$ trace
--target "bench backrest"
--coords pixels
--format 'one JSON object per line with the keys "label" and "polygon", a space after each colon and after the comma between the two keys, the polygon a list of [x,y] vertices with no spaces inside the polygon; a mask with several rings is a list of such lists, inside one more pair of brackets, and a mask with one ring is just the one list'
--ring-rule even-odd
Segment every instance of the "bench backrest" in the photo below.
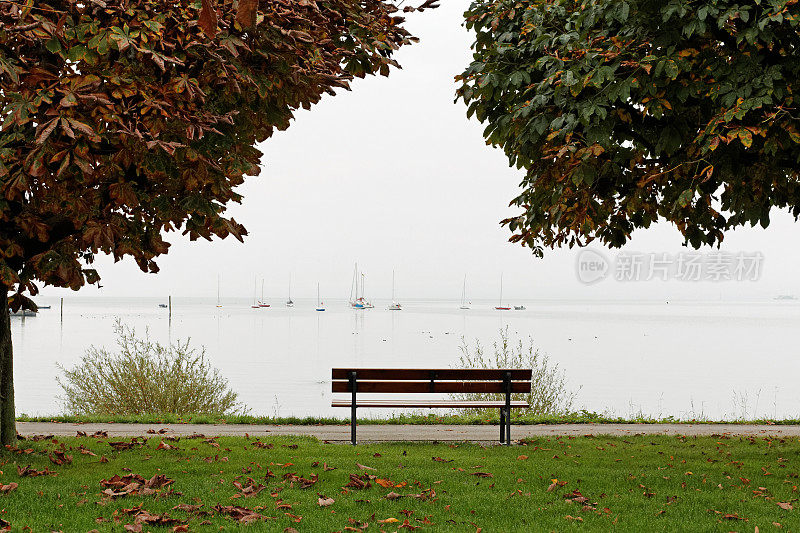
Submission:
{"label": "bench backrest", "polygon": [[366,368],[333,368],[332,373],[332,393],[353,392],[353,382],[358,393],[526,393],[531,391],[532,369],[388,369]]}

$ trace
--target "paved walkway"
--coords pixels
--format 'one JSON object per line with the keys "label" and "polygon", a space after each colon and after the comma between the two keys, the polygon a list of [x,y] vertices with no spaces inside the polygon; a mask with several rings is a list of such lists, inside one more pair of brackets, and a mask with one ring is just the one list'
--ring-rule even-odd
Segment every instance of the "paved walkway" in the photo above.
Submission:
{"label": "paved walkway", "polygon": [[[101,430],[118,437],[147,436],[149,430],[166,429],[168,435],[188,435],[199,433],[209,436],[234,436],[248,434],[252,436],[306,435],[327,441],[350,441],[350,428],[346,425],[293,426],[258,425],[144,424],[90,424],[17,422],[18,433],[25,436],[34,435],[75,436],[78,430],[89,434]],[[701,436],[706,435],[725,435],[800,437],[800,426],[792,425],[686,424],[562,424],[558,425],[528,425],[512,427],[512,439],[528,437],[560,435],[606,435],[623,436],[640,434]],[[362,425],[358,427],[358,441],[498,441],[500,429],[496,426],[477,425]]]}

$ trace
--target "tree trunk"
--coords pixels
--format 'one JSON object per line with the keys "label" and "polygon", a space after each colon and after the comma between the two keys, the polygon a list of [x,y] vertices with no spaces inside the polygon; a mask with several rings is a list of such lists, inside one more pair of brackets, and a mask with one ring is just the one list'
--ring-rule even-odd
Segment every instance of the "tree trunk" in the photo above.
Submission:
{"label": "tree trunk", "polygon": [[13,373],[13,353],[7,288],[0,286],[0,445],[16,445],[16,430]]}

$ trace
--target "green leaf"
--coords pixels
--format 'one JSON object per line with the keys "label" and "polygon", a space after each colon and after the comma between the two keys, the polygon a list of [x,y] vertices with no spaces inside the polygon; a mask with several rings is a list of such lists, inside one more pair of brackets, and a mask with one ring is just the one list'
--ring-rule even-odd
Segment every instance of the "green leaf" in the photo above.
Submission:
{"label": "green leaf", "polygon": [[69,50],[67,55],[69,60],[75,62],[81,61],[85,58],[87,51],[87,47],[84,45],[75,45]]}
{"label": "green leaf", "polygon": [[691,201],[694,195],[694,189],[687,189],[682,192],[678,199],[678,204],[683,208],[687,206]]}
{"label": "green leaf", "polygon": [[60,41],[56,37],[47,41],[45,45],[46,49],[52,53],[57,54],[62,51],[62,47]]}
{"label": "green leaf", "polygon": [[752,133],[748,130],[744,128],[738,130],[738,136],[743,145],[747,148],[751,147],[753,140]]}

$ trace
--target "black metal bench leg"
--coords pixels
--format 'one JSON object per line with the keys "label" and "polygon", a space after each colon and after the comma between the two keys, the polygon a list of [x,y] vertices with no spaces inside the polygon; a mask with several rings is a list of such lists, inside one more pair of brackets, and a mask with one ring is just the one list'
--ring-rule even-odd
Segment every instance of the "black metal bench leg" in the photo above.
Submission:
{"label": "black metal bench leg", "polygon": [[[505,428],[501,427],[501,431],[505,431],[505,444],[510,446],[511,442],[510,435],[511,413],[511,373],[507,371],[505,374],[504,382],[505,392],[505,423],[506,421]],[[500,425],[502,426],[502,420]]]}
{"label": "black metal bench leg", "polygon": [[351,443],[354,447],[356,444],[356,407],[354,404],[351,408]]}
{"label": "black metal bench leg", "polygon": [[505,410],[504,408],[500,408],[500,443],[504,443],[505,427]]}
{"label": "black metal bench leg", "polygon": [[507,426],[506,427],[506,445],[510,445],[511,443],[511,437],[510,433],[511,427],[511,411],[509,407],[507,414],[506,415],[506,422]]}
{"label": "black metal bench leg", "polygon": [[350,375],[351,401],[351,443],[354,447],[356,444],[356,434],[357,420],[356,416],[357,408],[357,376],[356,372],[351,372]]}

